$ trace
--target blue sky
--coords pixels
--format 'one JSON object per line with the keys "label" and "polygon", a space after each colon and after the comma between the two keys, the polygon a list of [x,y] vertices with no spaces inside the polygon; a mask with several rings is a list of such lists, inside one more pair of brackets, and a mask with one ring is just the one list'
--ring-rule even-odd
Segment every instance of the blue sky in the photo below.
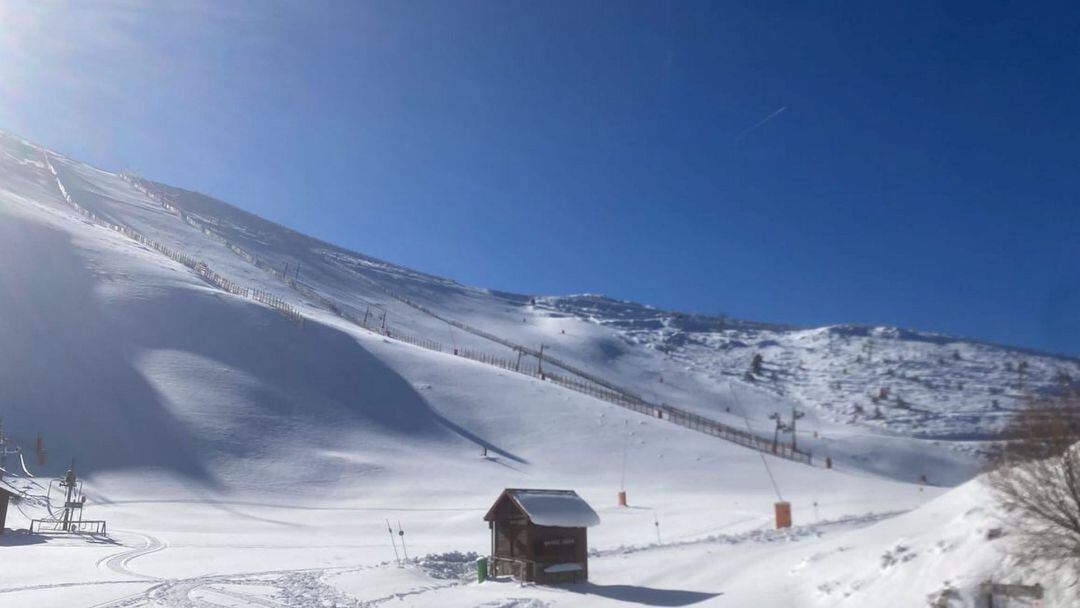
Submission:
{"label": "blue sky", "polygon": [[892,324],[1080,355],[1080,139],[1079,16],[1069,8],[950,3],[835,3],[827,9],[805,3],[585,2],[392,2],[58,3],[0,0],[0,127],[108,169],[134,168],[145,176],[204,192],[316,236],[386,259],[477,285],[528,293],[597,292],[674,309],[808,325],[843,322]]}

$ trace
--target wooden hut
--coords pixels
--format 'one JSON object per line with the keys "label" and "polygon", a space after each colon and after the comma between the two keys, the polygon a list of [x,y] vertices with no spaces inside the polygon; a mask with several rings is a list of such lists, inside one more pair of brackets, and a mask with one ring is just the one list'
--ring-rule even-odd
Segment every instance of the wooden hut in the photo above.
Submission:
{"label": "wooden hut", "polygon": [[485,516],[492,533],[491,557],[488,563],[491,576],[514,576],[520,580],[541,583],[584,582],[588,579],[587,550],[587,528],[598,524],[600,520],[595,511],[572,490],[506,489],[500,495]]}

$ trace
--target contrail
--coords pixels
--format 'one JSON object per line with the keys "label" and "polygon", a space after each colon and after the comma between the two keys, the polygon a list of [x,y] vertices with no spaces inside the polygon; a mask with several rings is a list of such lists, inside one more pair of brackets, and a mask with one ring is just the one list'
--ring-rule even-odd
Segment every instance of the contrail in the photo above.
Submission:
{"label": "contrail", "polygon": [[748,128],[738,135],[736,139],[740,139],[773,119],[782,113],[787,109],[787,106],[783,106],[773,112],[752,126]]}

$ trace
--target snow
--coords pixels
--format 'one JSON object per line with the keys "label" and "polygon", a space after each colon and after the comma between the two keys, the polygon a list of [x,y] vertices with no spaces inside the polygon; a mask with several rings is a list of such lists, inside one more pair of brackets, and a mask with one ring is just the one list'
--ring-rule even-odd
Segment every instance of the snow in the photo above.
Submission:
{"label": "snow", "polygon": [[[1080,373],[1073,359],[888,328],[802,328],[684,315],[596,296],[536,297],[472,288],[323,243],[194,193],[155,185],[173,204],[274,269],[300,268],[300,281],[359,316],[386,314],[388,327],[444,344],[439,353],[358,328],[115,175],[54,153],[55,178],[37,145],[0,134],[0,411],[6,433],[26,449],[42,431],[50,457],[47,467],[8,468],[3,482],[29,494],[8,512],[8,533],[1,536],[0,606],[378,606],[602,606],[606,605],[919,606],[936,596],[969,607],[980,581],[1043,582],[1051,594],[1045,606],[1072,606],[1061,581],[1008,562],[1008,535],[990,540],[988,531],[1001,525],[975,475],[983,441],[1018,401],[1020,384],[1049,391],[1058,372]],[[589,530],[589,584],[541,588],[502,580],[476,584],[473,559],[490,551],[484,513],[502,488],[572,488],[602,522]],[[471,349],[513,360],[514,349],[425,313],[415,305],[517,344],[539,349],[658,403],[670,403],[771,437],[769,413],[802,410],[797,443],[815,453],[815,467],[764,456],[796,520],[792,530],[773,531],[774,490],[758,453],[531,377],[452,355],[452,348]],[[109,520],[110,537],[38,536],[19,532],[46,511],[42,495],[73,458],[86,483],[86,518]],[[265,305],[216,289],[188,268],[82,216],[63,199],[56,177],[82,207],[199,260],[230,280],[271,293],[303,312],[302,327]],[[553,522],[565,515],[528,497],[528,511]],[[754,353],[763,352],[765,373],[751,381],[743,376]],[[630,507],[615,506],[624,479]],[[1029,362],[1022,379],[1014,369],[1020,359]]]}
{"label": "snow", "polygon": [[600,524],[600,518],[590,506],[573,491],[560,490],[511,489],[506,492],[521,508],[533,524],[541,526],[564,527],[592,527]]}
{"label": "snow", "polygon": [[583,569],[581,565],[577,563],[560,563],[562,564],[557,564],[544,568],[544,573],[558,573],[583,571]]}

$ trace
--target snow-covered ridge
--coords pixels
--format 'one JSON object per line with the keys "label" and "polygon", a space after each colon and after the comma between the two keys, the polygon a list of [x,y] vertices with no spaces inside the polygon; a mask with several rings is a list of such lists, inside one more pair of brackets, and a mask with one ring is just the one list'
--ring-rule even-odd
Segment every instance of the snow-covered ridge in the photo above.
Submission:
{"label": "snow-covered ridge", "polygon": [[[726,385],[733,383],[774,397],[780,410],[793,404],[814,412],[821,420],[932,438],[973,439],[992,437],[1021,399],[1030,393],[1054,391],[1064,379],[1080,377],[1080,360],[901,328],[840,325],[807,329],[775,324],[680,313],[598,295],[534,296],[478,289],[344,249],[304,235],[207,196],[135,178],[131,181],[155,197],[159,209],[181,209],[201,234],[242,252],[265,273],[239,273],[291,307],[325,307],[326,300],[339,303],[356,318],[378,315],[406,335],[461,350],[482,351],[504,359],[517,359],[524,344],[536,353],[544,343],[547,355],[627,393],[712,416],[733,411]],[[65,164],[85,167],[69,176],[83,185],[93,211],[160,241],[190,248],[193,242],[179,237],[174,217],[161,220],[103,195],[93,180],[112,175],[65,159]],[[300,301],[281,279],[309,287],[313,296]],[[567,334],[565,324],[577,320],[597,329]],[[207,244],[201,244],[190,254],[218,259]],[[763,412],[749,412],[752,424],[767,430]],[[760,374],[746,374],[755,355],[763,357]],[[23,141],[9,155],[35,150]],[[473,336],[460,330],[462,326],[479,329]],[[236,272],[227,277],[240,283]]]}
{"label": "snow-covered ridge", "polygon": [[[507,317],[576,318],[602,328],[609,338],[598,336],[583,347],[615,354],[627,349],[662,359],[646,367],[676,366],[715,383],[739,382],[821,413],[822,419],[887,429],[916,436],[963,439],[992,437],[1023,398],[1032,392],[1053,392],[1065,377],[1080,378],[1080,359],[895,327],[843,325],[809,328],[669,311],[595,294],[564,296],[531,296],[474,288],[333,246],[264,220],[206,196],[147,181],[148,186],[187,209],[192,205],[227,238],[244,242],[253,232],[261,235],[249,245],[265,245],[264,254],[305,273],[348,273],[354,284],[349,294],[369,307],[373,299],[366,294],[373,288],[394,293],[447,319],[471,319],[471,325],[484,329],[505,327]],[[655,400],[692,408],[696,405],[639,376],[625,386],[627,393],[655,395]],[[572,363],[581,356],[553,344],[548,353]],[[763,374],[751,378],[746,373],[755,354],[764,357]],[[594,376],[611,374],[589,357]],[[520,326],[501,334],[516,344]],[[446,328],[425,328],[434,336],[446,337]],[[706,398],[713,401],[728,397],[714,394]],[[704,397],[695,390],[694,401]]]}

